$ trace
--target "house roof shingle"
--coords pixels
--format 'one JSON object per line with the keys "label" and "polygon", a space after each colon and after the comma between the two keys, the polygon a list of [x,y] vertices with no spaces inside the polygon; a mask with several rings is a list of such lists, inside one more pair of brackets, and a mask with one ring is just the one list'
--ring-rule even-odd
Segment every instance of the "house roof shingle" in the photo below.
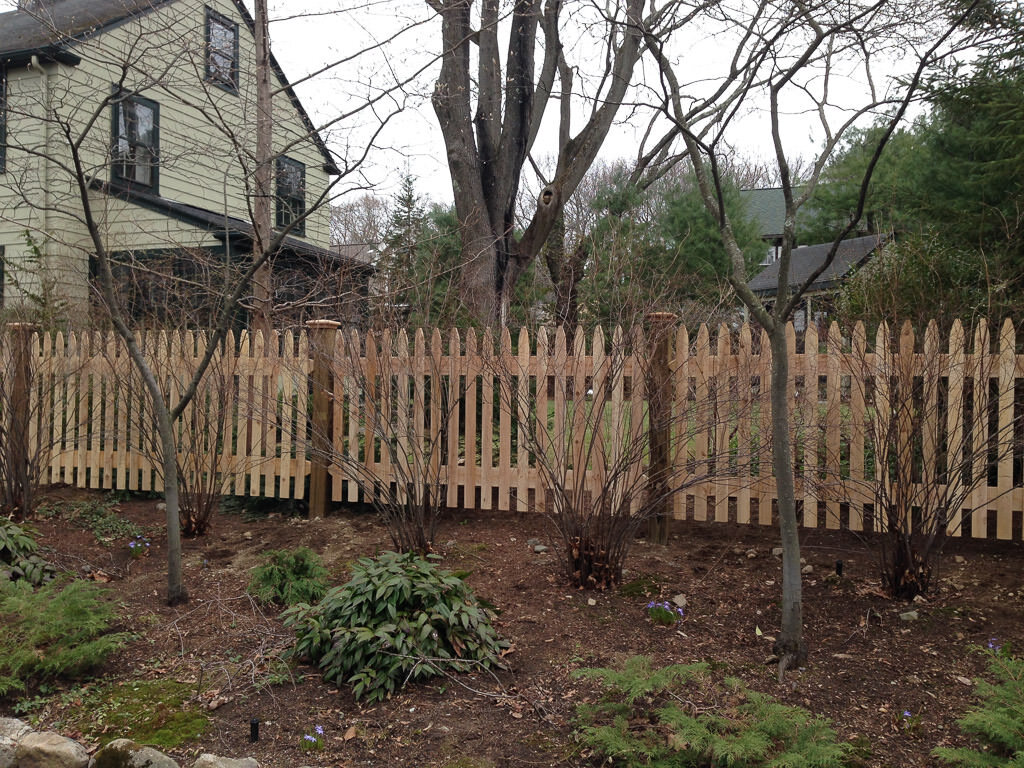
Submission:
{"label": "house roof shingle", "polygon": [[[830,289],[843,279],[852,269],[860,265],[880,247],[886,243],[888,238],[882,235],[871,235],[842,241],[839,245],[834,260],[809,288],[810,293]],[[826,243],[795,248],[792,252],[788,284],[791,290],[798,287],[823,263],[833,244]],[[756,294],[764,296],[774,296],[777,291],[780,263],[775,261],[748,282],[748,286]]]}
{"label": "house roof shingle", "polygon": [[[21,9],[0,13],[0,64],[11,66],[25,66],[33,55],[74,65],[80,61],[74,54],[74,47],[95,34],[135,16],[144,14],[177,0],[47,0],[30,12]],[[323,157],[325,170],[333,174],[340,173],[337,165],[272,53],[271,65],[289,98]],[[232,0],[251,33],[255,35],[255,24],[251,15],[241,0]]]}

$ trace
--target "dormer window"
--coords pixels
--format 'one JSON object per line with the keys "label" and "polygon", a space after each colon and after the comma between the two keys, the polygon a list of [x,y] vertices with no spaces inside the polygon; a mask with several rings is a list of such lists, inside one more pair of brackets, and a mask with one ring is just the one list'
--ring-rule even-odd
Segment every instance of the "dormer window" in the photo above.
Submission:
{"label": "dormer window", "polygon": [[159,125],[159,108],[157,103],[128,92],[121,92],[115,99],[113,106],[112,127],[112,180],[116,183],[141,188],[156,194],[158,189]]}
{"label": "dormer window", "polygon": [[238,25],[227,18],[207,8],[206,13],[206,51],[205,76],[208,82],[231,92],[238,92],[239,57],[239,32]]}

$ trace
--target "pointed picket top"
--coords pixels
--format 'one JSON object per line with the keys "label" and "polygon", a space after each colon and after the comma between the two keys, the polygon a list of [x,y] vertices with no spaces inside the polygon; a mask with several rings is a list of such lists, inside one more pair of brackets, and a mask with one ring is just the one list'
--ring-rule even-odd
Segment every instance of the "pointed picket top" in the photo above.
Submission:
{"label": "pointed picket top", "polygon": [[804,342],[804,354],[809,355],[817,354],[819,349],[819,337],[817,325],[810,317],[807,318]]}
{"label": "pointed picket top", "polygon": [[443,354],[443,344],[441,330],[436,327],[431,330],[431,338],[430,345],[432,354],[438,361]]}
{"label": "pointed picket top", "polygon": [[456,358],[460,356],[462,347],[461,342],[461,337],[458,329],[453,327],[450,331],[449,335],[448,352],[449,357]]}
{"label": "pointed picket top", "polygon": [[592,353],[596,359],[599,355],[603,359],[605,355],[606,345],[604,331],[602,327],[599,325],[595,327],[592,338]]}
{"label": "pointed picket top", "polygon": [[555,333],[553,355],[557,360],[561,355],[561,358],[564,362],[566,346],[566,336],[564,326],[558,326]]}
{"label": "pointed picket top", "polygon": [[726,323],[722,322],[719,326],[716,339],[716,350],[715,354],[721,359],[723,359],[731,354],[731,331]]}
{"label": "pointed picket top", "polygon": [[927,325],[925,330],[923,346],[923,351],[925,355],[927,364],[934,364],[933,362],[941,352],[940,343],[940,337],[938,325],[936,321],[932,318]]}
{"label": "pointed picket top", "polygon": [[491,327],[485,327],[481,341],[481,355],[485,361],[489,361],[492,359],[494,352],[494,335]]}
{"label": "pointed picket top", "polygon": [[575,330],[573,341],[573,356],[580,358],[585,357],[587,353],[585,335],[581,326],[577,326]]}
{"label": "pointed picket top", "polygon": [[878,360],[883,362],[888,352],[889,342],[888,344],[890,334],[887,322],[883,320],[879,325],[876,331],[875,337],[874,350]]}
{"label": "pointed picket top", "polygon": [[[424,332],[422,328],[418,328],[415,333],[414,340],[414,354],[417,359],[423,359],[426,355],[426,342]],[[403,348],[408,349],[408,345],[406,341]]]}
{"label": "pointed picket top", "polygon": [[1011,355],[1015,354],[1016,341],[1015,334],[1015,328],[1011,318],[1005,318],[1000,330],[999,343],[999,349],[1000,355]]}
{"label": "pointed picket top", "polygon": [[470,359],[477,355],[477,336],[475,328],[470,327],[467,332],[465,343],[465,358]]}
{"label": "pointed picket top", "polygon": [[[537,360],[537,372],[540,376],[544,375],[547,370],[547,361],[549,349],[549,341],[546,327],[542,326],[538,329],[537,338],[537,350],[536,354]],[[541,386],[538,382],[538,392],[541,391]]]}
{"label": "pointed picket top", "polygon": [[826,350],[829,355],[841,355],[843,342],[841,330],[837,322],[834,319],[829,325],[826,336]]}
{"label": "pointed picket top", "polygon": [[853,362],[856,364],[862,362],[865,358],[867,345],[866,338],[866,329],[863,321],[858,320],[855,324],[851,337],[851,348],[853,355]]}
{"label": "pointed picket top", "polygon": [[518,355],[522,358],[529,356],[530,348],[530,343],[529,332],[525,326],[521,326],[518,334],[517,347]]}
{"label": "pointed picket top", "polygon": [[912,355],[915,350],[915,346],[916,336],[912,325],[909,319],[904,321],[901,329],[898,352],[902,355]]}
{"label": "pointed picket top", "polygon": [[512,352],[511,334],[508,326],[503,326],[501,330],[499,343],[500,347],[500,352],[502,359],[510,357]]}
{"label": "pointed picket top", "polygon": [[709,352],[710,342],[710,333],[706,323],[701,323],[696,340],[696,349],[699,357],[702,353],[706,354]]}
{"label": "pointed picket top", "polygon": [[975,355],[988,354],[990,346],[990,333],[987,319],[983,317],[979,319],[975,330],[974,339],[973,352]]}
{"label": "pointed picket top", "polygon": [[749,323],[745,322],[739,326],[738,337],[738,353],[748,360],[752,352],[753,344],[753,340],[751,328]]}

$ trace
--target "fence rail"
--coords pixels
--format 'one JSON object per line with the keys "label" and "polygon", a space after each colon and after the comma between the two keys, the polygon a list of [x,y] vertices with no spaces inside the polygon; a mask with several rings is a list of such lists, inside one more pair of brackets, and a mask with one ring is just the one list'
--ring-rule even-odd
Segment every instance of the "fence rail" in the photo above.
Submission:
{"label": "fence rail", "polygon": [[[758,328],[672,329],[665,374],[649,363],[657,341],[639,331],[567,336],[563,331],[491,335],[491,331],[361,334],[321,325],[306,332],[230,337],[177,428],[185,473],[219,472],[228,494],[302,498],[310,481],[336,502],[364,500],[366,494],[402,484],[401,461],[442,472],[446,504],[510,511],[533,510],[545,504],[545,481],[531,436],[543,435],[545,456],[564,462],[596,498],[616,457],[636,447],[641,432],[661,429],[672,436],[655,451],[668,453],[670,484],[684,489],[671,496],[671,513],[678,518],[771,525],[776,491],[770,460],[770,344]],[[812,326],[802,338],[788,327],[790,414],[803,526],[868,530],[883,526],[877,484],[972,486],[956,509],[948,510],[950,534],[1021,540],[1024,489],[1024,358],[1009,320],[994,335],[983,322],[969,335],[958,324],[942,339],[933,323],[919,338],[907,327],[893,337],[884,327],[870,340],[860,325],[846,337],[833,325],[821,338]],[[86,488],[161,491],[162,483],[147,395],[119,340],[110,335],[28,333],[8,328],[4,352],[5,388],[15,386],[19,345],[28,344],[31,454],[41,457],[42,481]],[[206,340],[202,333],[157,331],[144,335],[143,347],[172,403],[197,363]],[[670,421],[656,424],[650,417],[652,397],[667,398]],[[650,453],[646,450],[634,470],[648,474]],[[894,471],[905,452],[909,475]],[[189,457],[212,457],[207,464],[183,461]]]}

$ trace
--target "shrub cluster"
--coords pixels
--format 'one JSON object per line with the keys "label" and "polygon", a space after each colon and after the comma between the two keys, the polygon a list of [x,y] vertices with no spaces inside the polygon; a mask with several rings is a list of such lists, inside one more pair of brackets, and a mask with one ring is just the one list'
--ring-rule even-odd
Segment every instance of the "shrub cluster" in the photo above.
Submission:
{"label": "shrub cluster", "polygon": [[262,602],[287,606],[303,603],[313,603],[323,598],[327,590],[328,572],[317,554],[307,547],[301,547],[291,550],[273,550],[266,553],[266,562],[254,569],[247,591]]}
{"label": "shrub cluster", "polygon": [[0,625],[4,628],[0,635],[0,697],[25,689],[30,682],[56,677],[75,678],[99,666],[109,654],[133,638],[130,633],[110,633],[109,629],[116,612],[116,606],[103,598],[104,590],[97,584],[81,581],[73,581],[64,585],[54,581],[34,591],[26,582],[0,582]]}
{"label": "shrub cluster", "polygon": [[990,643],[989,671],[995,683],[979,680],[977,684],[981,702],[958,721],[961,730],[975,737],[982,745],[981,749],[966,748],[936,748],[933,754],[944,762],[964,768],[1010,768],[1024,765],[1024,659],[1013,657],[1005,647],[1000,648]]}
{"label": "shrub cluster", "polygon": [[12,522],[0,520],[0,581],[14,581],[23,579],[34,586],[38,586],[53,579],[55,574],[54,566],[38,555],[38,545],[28,530]]}
{"label": "shrub cluster", "polygon": [[350,683],[356,699],[382,700],[410,680],[424,679],[451,671],[465,671],[475,664],[487,668],[501,665],[501,653],[508,644],[499,639],[491,624],[492,616],[461,578],[436,567],[433,562],[413,553],[400,554],[387,552],[374,559],[362,558],[354,565],[350,582],[330,590],[318,605],[298,604],[284,613],[285,624],[295,630],[297,639],[291,655],[309,659],[319,667],[325,679],[335,684]]}
{"label": "shrub cluster", "polygon": [[838,768],[846,763],[851,747],[836,741],[836,735],[827,722],[801,708],[783,705],[766,695],[749,690],[738,680],[726,679],[714,697],[724,704],[708,711],[695,711],[676,690],[685,685],[709,685],[706,664],[674,665],[653,669],[648,657],[632,657],[621,670],[603,668],[579,670],[576,676],[599,681],[604,694],[598,703],[582,705],[577,709],[578,737],[594,755],[626,768],[704,768],[708,766],[734,766],[738,768],[802,766],[806,768]]}

